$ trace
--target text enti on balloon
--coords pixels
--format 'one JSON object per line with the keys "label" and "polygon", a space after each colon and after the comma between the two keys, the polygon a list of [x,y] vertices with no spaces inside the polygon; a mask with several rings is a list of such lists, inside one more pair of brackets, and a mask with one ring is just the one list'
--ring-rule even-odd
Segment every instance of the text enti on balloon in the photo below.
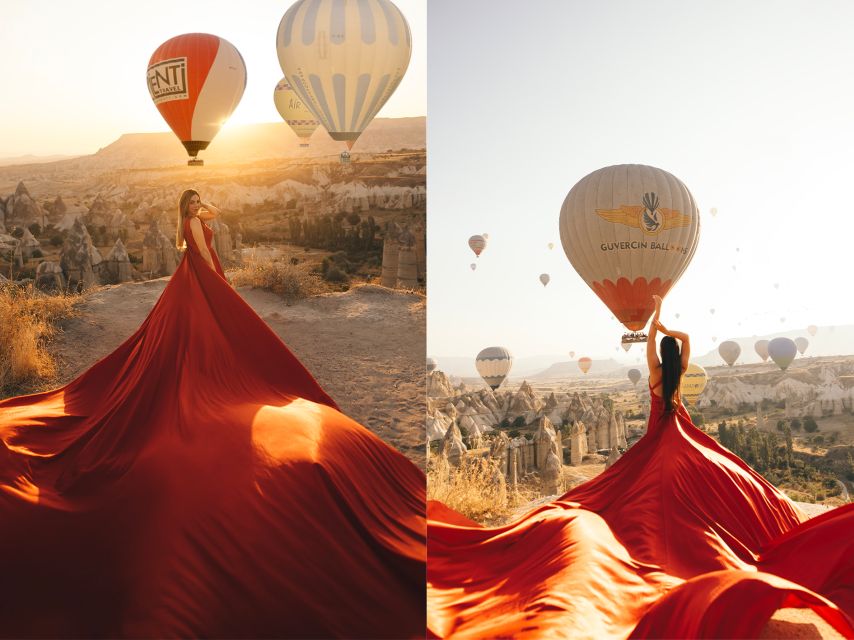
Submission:
{"label": "text enti on balloon", "polygon": [[149,66],[147,75],[150,93],[153,100],[156,104],[173,100],[188,99],[187,82],[187,57],[182,57],[163,61]]}

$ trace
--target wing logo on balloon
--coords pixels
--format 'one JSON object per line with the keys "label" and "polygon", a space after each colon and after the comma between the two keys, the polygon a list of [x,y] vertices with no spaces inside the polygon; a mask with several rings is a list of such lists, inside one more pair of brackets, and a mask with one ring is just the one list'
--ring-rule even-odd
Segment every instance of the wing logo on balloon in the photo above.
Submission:
{"label": "wing logo on balloon", "polygon": [[671,209],[658,207],[659,201],[658,196],[654,193],[645,193],[643,197],[643,205],[621,205],[619,209],[596,209],[596,214],[607,221],[616,224],[620,224],[639,229],[647,235],[657,235],[663,231],[681,227],[686,227],[690,225],[691,221],[690,215]]}
{"label": "wing logo on balloon", "polygon": [[175,100],[185,99],[189,98],[187,86],[187,57],[179,57],[152,64],[147,71],[150,94],[155,104]]}

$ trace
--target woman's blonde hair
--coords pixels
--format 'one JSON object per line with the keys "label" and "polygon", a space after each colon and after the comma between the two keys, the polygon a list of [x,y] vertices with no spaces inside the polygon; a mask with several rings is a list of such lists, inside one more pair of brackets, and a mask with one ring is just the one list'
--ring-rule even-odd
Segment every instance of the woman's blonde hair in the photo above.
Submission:
{"label": "woman's blonde hair", "polygon": [[184,221],[187,216],[189,209],[189,204],[191,199],[194,195],[200,197],[199,193],[192,189],[186,189],[181,195],[179,199],[178,212],[177,232],[176,235],[176,247],[180,249],[184,248],[185,239],[184,234]]}

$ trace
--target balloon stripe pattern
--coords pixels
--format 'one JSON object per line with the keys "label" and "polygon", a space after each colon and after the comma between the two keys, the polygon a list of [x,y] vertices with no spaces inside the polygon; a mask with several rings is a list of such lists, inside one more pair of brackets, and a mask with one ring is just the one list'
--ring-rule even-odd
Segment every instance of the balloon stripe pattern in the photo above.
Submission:
{"label": "balloon stripe pattern", "polygon": [[490,388],[494,391],[502,384],[511,369],[512,363],[512,356],[506,348],[497,346],[483,349],[477,356],[475,364],[478,372]]}
{"label": "balloon stripe pattern", "polygon": [[700,227],[699,212],[693,197],[684,184],[666,171],[645,165],[617,165],[597,170],[583,178],[571,189],[562,206],[560,217],[560,233],[562,245],[570,263],[624,326],[633,331],[642,330],[653,313],[652,294],[665,296],[687,267],[697,247]]}
{"label": "balloon stripe pattern", "polygon": [[299,0],[288,9],[279,25],[276,40],[280,65],[289,83],[334,140],[347,142],[352,145],[399,85],[408,67],[412,45],[409,25],[400,10],[389,0]]}
{"label": "balloon stripe pattern", "polygon": [[682,376],[680,387],[680,393],[683,399],[691,405],[695,404],[697,400],[705,388],[708,380],[708,375],[704,368],[694,363],[689,363],[688,367]]}
{"label": "balloon stripe pattern", "polygon": [[320,124],[285,79],[281,79],[277,84],[274,90],[274,102],[277,109],[282,118],[300,139],[300,147],[309,147],[308,140]]}
{"label": "balloon stripe pattern", "polygon": [[246,88],[246,67],[241,55],[231,43],[215,35],[195,33],[180,35],[161,44],[150,58],[147,73],[149,93],[162,116],[192,157],[206,148],[238,104]]}

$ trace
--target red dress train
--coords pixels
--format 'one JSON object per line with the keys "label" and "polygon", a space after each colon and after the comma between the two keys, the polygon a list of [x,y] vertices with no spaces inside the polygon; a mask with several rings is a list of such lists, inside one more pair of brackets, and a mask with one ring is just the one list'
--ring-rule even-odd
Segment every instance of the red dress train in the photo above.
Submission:
{"label": "red dress train", "polygon": [[794,504],[740,459],[693,425],[683,406],[675,413],[665,413],[662,399],[653,393],[647,434],[605,472],[512,523],[498,528],[483,528],[437,502],[428,502],[428,629],[432,636],[542,638],[754,638],[778,607],[810,607],[847,638],[854,637],[854,503],[809,520]]}
{"label": "red dress train", "polygon": [[[185,220],[188,250],[150,314],[131,337],[69,384],[52,391],[0,400],[0,635],[19,637],[410,637],[424,634],[425,556],[424,474],[402,455],[342,413],[293,354],[226,281],[215,253],[215,272],[203,261]],[[208,248],[214,232],[203,224]]]}

